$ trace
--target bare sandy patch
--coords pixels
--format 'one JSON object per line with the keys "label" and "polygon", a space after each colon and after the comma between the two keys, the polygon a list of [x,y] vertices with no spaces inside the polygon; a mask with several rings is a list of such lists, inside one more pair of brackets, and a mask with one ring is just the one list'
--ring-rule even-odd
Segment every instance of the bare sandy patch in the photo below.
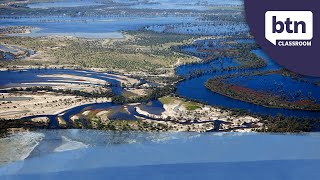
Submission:
{"label": "bare sandy patch", "polygon": [[83,83],[98,84],[103,85],[108,84],[108,82],[104,80],[103,80],[89,77],[73,75],[65,74],[54,74],[52,75],[38,75],[38,77],[51,78],[59,78],[68,79],[72,79],[76,81],[79,81]]}
{"label": "bare sandy patch", "polygon": [[126,89],[127,91],[138,95],[140,96],[144,96],[147,95],[147,91],[144,89],[133,89],[129,88],[131,89]]}
{"label": "bare sandy patch", "polygon": [[92,99],[88,98],[79,97],[71,95],[65,95],[54,93],[40,93],[34,94],[25,92],[23,93],[13,93],[15,94],[10,93],[0,94],[1,98],[16,97],[20,97],[20,96],[33,98],[31,100],[17,101],[2,101],[0,104],[0,117],[6,119],[17,119],[28,116],[41,115],[52,115],[59,114],[71,108],[86,104],[90,104],[98,102],[110,102],[109,98]]}

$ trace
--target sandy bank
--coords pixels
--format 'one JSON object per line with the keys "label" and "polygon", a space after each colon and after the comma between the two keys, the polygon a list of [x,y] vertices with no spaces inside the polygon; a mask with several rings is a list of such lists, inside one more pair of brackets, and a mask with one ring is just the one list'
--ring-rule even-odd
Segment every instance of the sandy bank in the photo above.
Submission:
{"label": "sandy bank", "polygon": [[53,93],[39,93],[35,94],[29,93],[22,93],[16,94],[7,93],[5,94],[0,94],[0,101],[3,97],[3,99],[15,97],[22,97],[20,96],[31,98],[31,100],[26,99],[17,101],[1,101],[0,104],[0,117],[6,119],[17,119],[28,116],[39,115],[46,115],[59,114],[71,108],[86,104],[90,104],[100,102],[110,102],[109,98],[92,99],[80,97],[69,95],[65,95]]}

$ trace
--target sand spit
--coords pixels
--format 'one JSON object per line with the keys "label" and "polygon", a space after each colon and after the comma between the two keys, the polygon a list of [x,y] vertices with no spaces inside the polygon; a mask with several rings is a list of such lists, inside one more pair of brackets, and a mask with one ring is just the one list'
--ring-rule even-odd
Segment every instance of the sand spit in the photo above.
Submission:
{"label": "sand spit", "polygon": [[49,78],[56,78],[71,79],[76,81],[77,82],[88,83],[93,84],[97,84],[104,85],[108,84],[108,82],[104,80],[103,80],[89,77],[73,75],[65,74],[54,74],[52,75],[38,75],[38,77]]}

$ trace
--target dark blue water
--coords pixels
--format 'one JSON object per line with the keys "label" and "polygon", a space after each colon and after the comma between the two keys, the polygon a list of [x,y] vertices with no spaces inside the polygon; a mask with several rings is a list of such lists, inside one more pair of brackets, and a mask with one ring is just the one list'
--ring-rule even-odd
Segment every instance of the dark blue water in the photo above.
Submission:
{"label": "dark blue water", "polygon": [[156,101],[151,101],[147,103],[143,103],[143,104],[139,106],[142,110],[147,112],[151,114],[160,115],[162,115],[160,114],[166,110],[163,108],[163,104],[158,100],[154,100]]}
{"label": "dark blue water", "polygon": [[[217,72],[206,73],[199,77],[188,79],[179,83],[177,86],[177,92],[180,96],[206,103],[210,105],[233,109],[239,109],[244,110],[248,112],[258,114],[275,116],[281,114],[285,116],[291,116],[301,118],[320,118],[320,111],[291,110],[282,108],[271,108],[253,104],[238,100],[227,97],[211,91],[205,87],[205,84],[209,79],[219,75],[225,75],[239,72],[235,71],[219,71]],[[198,69],[206,70],[208,69],[212,69],[211,63],[215,61],[210,61],[209,63],[205,63],[186,65],[180,66],[176,69],[176,73],[186,77]],[[261,57],[267,62],[267,66],[258,70],[262,72],[270,70],[276,70],[281,69],[280,66],[275,63],[265,54],[260,50],[256,50],[252,52]],[[296,86],[292,91],[299,89],[299,86],[302,92],[303,90],[305,95],[310,91],[314,93],[311,94],[316,94],[315,97],[319,97],[319,88],[313,85],[310,89],[309,85],[305,86],[300,86],[298,82],[297,84],[289,84],[286,89],[287,91],[291,91],[292,86]],[[284,77],[282,79],[278,79],[277,83],[286,83],[286,81],[282,81]],[[252,81],[255,83],[259,83],[264,78],[258,77],[259,81]],[[231,65],[227,62],[231,59],[227,59],[225,66]],[[247,72],[253,71],[255,70],[247,70]],[[243,78],[245,79],[249,77]]]}
{"label": "dark blue water", "polygon": [[30,116],[22,118],[22,120],[28,120],[33,118],[42,117],[47,117],[51,120],[50,121],[49,127],[52,129],[60,128],[58,126],[57,118],[60,117],[64,119],[70,127],[71,125],[72,127],[72,123],[70,119],[70,118],[75,115],[80,115],[80,121],[81,119],[84,124],[87,124],[87,118],[84,116],[80,114],[84,112],[84,111],[101,110],[105,110],[110,112],[109,116],[108,114],[108,119],[113,120],[137,120],[137,117],[152,119],[152,118],[146,116],[138,113],[135,108],[139,106],[142,110],[147,112],[151,114],[161,115],[162,112],[164,112],[163,104],[159,101],[158,100],[154,101],[150,101],[149,103],[143,103],[140,105],[123,105],[115,104],[111,102],[102,103],[88,104],[75,107],[65,111],[57,115],[42,115]]}
{"label": "dark blue water", "polygon": [[270,108],[259,105],[257,105],[238,100],[227,97],[211,91],[204,86],[205,82],[213,76],[211,75],[206,75],[198,78],[187,80],[182,82],[177,85],[177,93],[181,96],[194,100],[206,103],[210,105],[233,109],[239,109],[247,111],[253,113],[276,116],[276,115],[281,114],[287,116],[291,116],[303,118],[320,118],[320,112],[316,111],[312,111],[292,110],[280,108]]}
{"label": "dark blue water", "polygon": [[[95,78],[106,81],[111,83],[111,88],[113,93],[117,95],[121,95],[125,90],[120,86],[120,82],[113,78],[118,78],[111,73],[107,73],[90,71],[86,71],[65,69],[27,69],[29,70],[17,71],[0,71],[0,87],[5,88],[24,86],[27,86],[20,83],[40,82],[36,84],[41,86],[41,82],[47,82],[47,81],[51,82],[54,80],[63,80],[67,81],[68,79],[59,78],[43,77],[39,77],[39,75],[67,74]],[[82,105],[77,107],[72,108],[61,113],[61,116],[71,126],[70,117],[71,117],[87,110],[110,110],[111,112],[108,118],[111,120],[134,120],[138,119],[134,116],[148,118],[136,112],[135,107],[140,106],[140,108],[147,112],[151,114],[155,114],[160,115],[164,110],[162,103],[159,101],[153,101],[140,105],[128,105],[128,113],[125,109],[124,105],[120,105],[109,102],[103,103],[98,103]],[[27,119],[39,117],[49,117],[50,121],[49,128],[58,128],[57,118],[59,115],[39,115],[37,116],[33,116],[22,118]],[[34,86],[33,84],[28,86]]]}
{"label": "dark blue water", "polygon": [[276,96],[285,96],[288,101],[294,101],[304,99],[310,99],[315,100],[318,104],[320,101],[320,86],[315,85],[311,83],[298,81],[293,79],[289,77],[278,74],[267,74],[269,75],[251,76],[247,77],[243,77],[231,78],[227,80],[228,83],[244,87],[247,87],[254,90],[259,91],[270,93]]}
{"label": "dark blue water", "polygon": [[[201,72],[205,74],[220,75],[227,73],[231,73],[229,72],[220,72],[221,69],[229,67],[234,67],[239,66],[239,63],[230,58],[219,58],[221,59],[210,60],[207,62],[202,62],[194,64],[192,64],[182,65],[176,68],[176,71],[177,75],[181,75],[182,76],[187,77],[200,71]],[[218,70],[218,72],[213,73],[214,70]]]}
{"label": "dark blue water", "polygon": [[[241,101],[226,97],[208,90],[204,85],[207,80],[215,76],[231,73],[238,73],[233,71],[227,71],[209,72],[214,68],[218,70],[225,67],[238,65],[238,62],[234,61],[230,58],[226,58],[224,59],[214,60],[204,63],[178,66],[176,73],[179,75],[187,76],[198,70],[208,70],[208,72],[196,78],[192,78],[181,82],[177,85],[177,92],[180,96],[206,103],[211,105],[234,109],[241,109],[252,113],[256,113],[266,115],[272,115],[274,116],[280,114],[287,116],[314,118],[320,118],[320,112],[314,111],[291,110],[280,108],[270,108]],[[50,80],[61,80],[61,78],[47,78],[39,77],[36,75],[53,74],[69,74],[90,77],[105,80],[112,84],[112,91],[119,96],[124,91],[120,86],[120,81],[114,80],[112,74],[99,73],[91,71],[63,70],[64,69],[50,69],[46,70],[42,69],[42,70],[10,71],[0,71],[0,86],[3,87],[19,86],[20,83],[37,82],[44,82]],[[260,50],[257,50],[252,53],[254,53],[265,59],[268,64],[266,67],[259,69],[261,71],[276,70],[281,68],[269,58]],[[317,86],[311,89],[308,86],[303,86],[297,85],[292,82],[292,86],[288,86],[285,90],[290,91],[294,85],[296,91],[301,87],[305,96],[310,91],[312,95],[318,99],[319,95]],[[157,105],[157,101],[150,106],[143,105],[142,108],[152,114],[159,114],[163,111],[162,107]],[[71,109],[64,114],[64,119],[68,120],[71,115],[77,114],[90,105],[86,105]],[[101,109],[110,107],[114,105],[107,103],[106,103],[92,105],[91,109]],[[130,120],[133,115],[120,113],[118,115]],[[280,80],[279,83],[283,83]]]}
{"label": "dark blue water", "polygon": [[274,61],[266,54],[260,49],[257,50],[253,50],[252,53],[263,59],[267,64],[267,66],[260,69],[258,70],[262,71],[277,70],[279,70],[283,68]]}
{"label": "dark blue water", "polygon": [[21,85],[21,83],[27,83],[44,82],[56,80],[67,80],[69,79],[57,78],[39,77],[39,75],[65,74],[81,76],[94,78],[104,80],[110,83],[111,85],[112,92],[116,94],[116,95],[120,95],[124,92],[123,87],[122,89],[120,85],[121,85],[119,81],[115,80],[113,75],[112,74],[100,73],[99,73],[92,71],[81,71],[65,69],[27,69],[29,70],[15,71],[0,71],[0,87],[4,88],[8,87],[25,86],[27,85]]}

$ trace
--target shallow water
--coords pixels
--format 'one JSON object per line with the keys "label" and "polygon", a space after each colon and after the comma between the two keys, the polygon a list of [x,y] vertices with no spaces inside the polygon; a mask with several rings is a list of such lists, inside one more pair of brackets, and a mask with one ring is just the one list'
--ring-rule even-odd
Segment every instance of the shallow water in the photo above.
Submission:
{"label": "shallow water", "polygon": [[0,62],[1,60],[5,61],[13,60],[14,58],[14,56],[8,53],[3,53],[3,56],[5,56],[1,59],[0,58]]}
{"label": "shallow water", "polygon": [[157,115],[161,115],[165,110],[163,107],[163,104],[158,100],[154,100],[156,101],[151,101],[148,103],[144,103],[138,107],[142,108],[140,109],[147,112],[151,114]]}
{"label": "shallow water", "polygon": [[179,76],[180,75],[187,77],[192,74],[197,72],[198,71],[202,71],[206,73],[204,74],[210,74],[214,76],[221,75],[228,73],[230,72],[219,72],[213,73],[212,70],[217,69],[215,70],[220,70],[224,68],[230,67],[234,67],[239,66],[239,63],[230,58],[221,58],[217,60],[210,60],[207,62],[205,62],[193,64],[182,65],[176,68],[176,72]]}
{"label": "shallow water", "polygon": [[145,26],[156,24],[167,24],[183,22],[194,22],[196,18],[194,17],[185,17],[175,16],[161,17],[157,16],[153,17],[139,17],[135,16],[129,17],[95,17],[72,17],[62,16],[58,17],[46,16],[48,17],[24,18],[15,19],[13,18],[1,18],[0,21],[1,26],[31,26],[35,28],[30,34],[11,34],[14,36],[28,36],[32,37],[51,36],[70,36],[86,38],[123,38],[121,31],[136,30]]}
{"label": "shallow water", "polygon": [[147,30],[151,30],[156,32],[173,33],[183,34],[202,35],[214,35],[212,36],[235,35],[241,33],[247,33],[249,29],[248,30],[248,25],[244,23],[229,23],[229,24],[222,21],[216,21],[212,22],[208,21],[200,21],[195,23],[195,22],[191,23],[185,22],[177,24],[170,24],[160,25],[158,24],[146,27]]}
{"label": "shallow water", "polygon": [[189,10],[199,10],[201,11],[208,10],[208,7],[204,6],[199,6],[192,4],[185,4],[187,5],[172,3],[161,3],[157,4],[142,4],[130,6],[130,8],[141,9],[163,9],[163,10],[168,9],[172,9]]}
{"label": "shallow water", "polygon": [[[140,9],[164,9],[162,10],[170,9],[189,10],[196,10],[201,11],[210,10],[210,6],[223,5],[241,5],[244,3],[240,0],[216,0],[200,1],[180,0],[175,1],[171,0],[159,0],[155,1],[152,1],[152,3],[142,3],[135,5],[128,6],[131,8]],[[115,1],[118,2],[124,2],[122,1]]]}
{"label": "shallow water", "polygon": [[[146,16],[137,16],[133,14],[129,17],[125,17],[121,14],[108,17],[86,17],[81,14],[75,15],[75,17],[69,17],[65,15],[51,17],[53,16],[18,18],[0,18],[0,24],[3,26],[31,26],[35,28],[30,34],[12,34],[15,36],[28,36],[32,37],[53,36],[71,36],[85,38],[123,38],[121,31],[134,30],[145,27],[150,30],[161,32],[188,34],[215,35],[226,35],[232,33],[236,34],[242,32],[248,32],[248,26],[244,23],[232,23],[218,19],[213,21],[209,21],[201,20],[202,15],[195,12],[187,16],[181,17],[180,13],[175,13],[178,15],[158,16],[160,15]],[[171,1],[163,0],[159,1],[152,1],[149,3],[137,1],[130,1],[126,2],[122,1],[116,2],[123,5],[119,6],[115,5],[111,7],[116,9],[120,7],[119,11],[123,8],[144,9],[148,10],[157,9],[167,10],[165,9],[187,10],[198,11],[209,10],[216,7],[218,5],[230,5],[235,6],[242,5],[243,2],[239,0],[230,0],[226,1],[222,0],[214,0],[202,2],[186,1]],[[92,1],[80,1],[72,2],[66,1],[64,2],[54,2],[29,4],[28,7],[33,8],[53,8],[85,6],[102,5]],[[104,7],[110,6],[107,3]]]}
{"label": "shallow water", "polygon": [[0,45],[0,50],[5,51],[3,52],[7,52],[14,53],[19,51],[16,49],[13,48],[15,47],[11,47],[11,48],[7,46],[3,45]]}
{"label": "shallow water", "polygon": [[[18,179],[38,177],[51,179],[59,177],[63,178],[82,175],[98,178],[105,177],[113,177],[117,179],[148,179],[152,177],[159,179],[176,179],[181,176],[191,180],[195,176],[208,179],[213,176],[225,179],[261,179],[298,179],[304,176],[308,179],[316,179],[316,169],[320,164],[320,154],[318,150],[320,143],[320,133],[292,134],[268,134],[246,133],[162,133],[140,132],[118,132],[87,130],[53,130],[49,131],[37,131],[46,136],[33,151],[39,152],[26,160],[4,165],[0,169],[0,177],[12,179]],[[69,148],[71,144],[77,144],[73,150]],[[67,137],[68,141],[56,141]],[[57,147],[61,147],[59,152],[54,151]],[[249,169],[250,173],[244,173]]]}
{"label": "shallow water", "polygon": [[[0,87],[5,88],[24,86],[35,86],[35,84],[28,85],[24,83],[36,83],[37,86],[42,86],[40,85],[48,86],[48,84],[41,84],[44,82],[69,82],[68,78],[43,77],[40,75],[66,74],[80,76],[89,77],[107,81],[107,82],[111,83],[111,88],[113,93],[117,95],[121,95],[125,90],[120,86],[120,82],[114,78],[116,77],[112,73],[108,73],[89,71],[76,70],[64,69],[29,69],[21,71],[0,71]],[[28,119],[38,117],[47,117],[51,119],[49,127],[53,128],[57,128],[57,117],[60,116],[69,123],[71,117],[79,114],[85,111],[90,110],[107,110],[111,112],[108,117],[112,120],[134,120],[138,119],[134,116],[146,117],[142,115],[137,113],[134,107],[138,105],[132,106],[128,106],[128,112],[123,105],[113,104],[115,103],[106,102],[108,103],[96,103],[83,105],[72,108],[65,111],[58,115],[52,115],[48,114],[26,117],[22,119]],[[141,107],[143,110],[152,114],[154,113],[159,115],[164,111],[163,106],[159,101],[153,101],[148,104],[143,103]],[[10,99],[13,100],[25,100],[23,97],[22,98]],[[86,119],[84,116],[83,122],[86,123]]]}
{"label": "shallow water", "polygon": [[31,4],[27,5],[27,7],[32,8],[46,9],[51,8],[68,7],[72,7],[89,6],[93,6],[102,5],[104,4],[97,3],[93,1],[85,0],[87,1],[70,1],[54,2],[36,3]]}
{"label": "shallow water", "polygon": [[[207,89],[204,85],[208,78],[230,72],[224,72],[222,73],[208,73],[202,76],[180,82],[177,86],[177,93],[184,97],[206,103],[215,106],[220,106],[226,108],[247,110],[246,111],[259,114],[276,116],[276,115],[281,114],[287,116],[315,118],[320,118],[320,112],[314,111],[291,110],[280,108],[269,108],[262,106],[252,104],[238,100],[233,99],[213,92]],[[112,79],[112,74],[107,75],[90,71],[65,70],[59,69],[49,69],[47,70],[28,70],[20,72],[21,71],[0,71],[0,87],[7,87],[18,86],[22,83],[33,82],[43,82],[57,80],[61,80],[61,78],[48,78],[38,77],[38,75],[49,74],[69,74],[95,78],[105,80],[108,82],[113,84],[112,89],[115,94],[119,95],[125,91],[120,86],[119,81]],[[212,69],[212,67],[222,67],[233,66],[238,63],[232,61],[232,59],[214,60],[206,63],[191,65],[185,65],[177,68],[177,74],[185,76],[196,70],[200,69],[207,70]],[[85,105],[70,109],[64,113],[63,117],[66,121],[73,115],[78,114],[86,108],[95,109],[104,109],[115,105],[108,103],[100,103],[102,104]],[[163,107],[155,103],[151,106],[142,106],[142,109],[152,114],[161,114],[163,111]],[[118,113],[111,117],[118,120],[118,117],[124,117],[131,120],[135,119],[132,115],[136,113],[133,109],[129,114]],[[267,70],[275,69],[279,67],[269,59],[268,62],[271,65],[262,69]],[[304,93],[308,94],[310,88],[306,87]],[[314,92],[315,97],[318,97],[317,87]],[[51,125],[56,127],[56,122]],[[255,53],[262,53],[262,51],[258,51]]]}
{"label": "shallow water", "polygon": [[104,80],[112,85],[111,88],[114,94],[120,95],[124,90],[121,87],[119,81],[115,80],[112,74],[100,73],[92,71],[68,70],[70,69],[26,69],[28,70],[16,71],[0,71],[0,87],[4,88],[24,86],[35,86],[33,85],[23,84],[26,83],[40,83],[37,85],[41,85],[41,82],[52,82],[57,81],[61,82],[66,81],[66,83],[69,79],[68,78],[42,77],[40,76],[42,75],[65,74],[94,78],[102,80]]}

